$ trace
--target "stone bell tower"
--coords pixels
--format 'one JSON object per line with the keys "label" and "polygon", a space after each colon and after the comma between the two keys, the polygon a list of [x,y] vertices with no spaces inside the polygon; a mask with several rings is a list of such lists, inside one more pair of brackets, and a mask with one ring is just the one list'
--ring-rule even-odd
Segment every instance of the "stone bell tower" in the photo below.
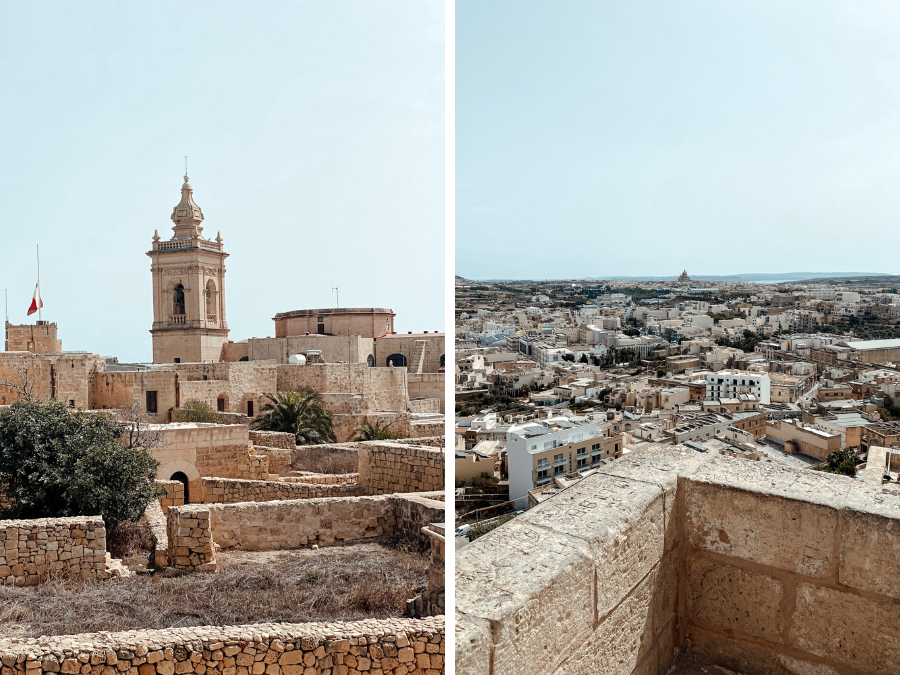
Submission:
{"label": "stone bell tower", "polygon": [[225,314],[224,274],[226,257],[220,233],[213,242],[203,237],[201,223],[204,219],[201,209],[194,201],[189,179],[185,174],[181,192],[181,199],[172,212],[173,236],[169,241],[162,241],[157,231],[153,234],[152,249],[147,254],[151,259],[154,319],[151,331],[154,363],[182,363],[221,360],[223,348],[229,338]]}

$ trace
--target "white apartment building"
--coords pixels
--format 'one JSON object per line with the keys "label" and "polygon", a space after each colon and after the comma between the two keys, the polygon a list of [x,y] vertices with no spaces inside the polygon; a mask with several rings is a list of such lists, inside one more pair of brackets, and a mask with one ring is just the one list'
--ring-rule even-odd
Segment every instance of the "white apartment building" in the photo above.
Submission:
{"label": "white apartment building", "polygon": [[706,383],[706,399],[711,400],[725,398],[738,398],[739,394],[746,393],[754,394],[760,403],[767,404],[771,403],[771,381],[768,373],[731,370],[724,370],[707,374]]}
{"label": "white apartment building", "polygon": [[538,421],[534,420],[511,426],[507,432],[507,457],[510,486],[509,490],[510,500],[516,501],[517,509],[527,505],[528,491],[552,482],[554,477],[601,466],[604,459],[616,459],[622,453],[622,436],[607,434],[610,425],[559,416]]}

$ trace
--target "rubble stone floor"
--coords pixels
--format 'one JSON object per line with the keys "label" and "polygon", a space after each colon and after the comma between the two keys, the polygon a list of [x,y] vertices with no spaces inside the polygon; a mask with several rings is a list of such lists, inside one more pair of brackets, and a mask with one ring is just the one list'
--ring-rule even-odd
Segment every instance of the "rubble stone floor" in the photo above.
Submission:
{"label": "rubble stone floor", "polygon": [[219,571],[176,576],[140,574],[106,581],[75,582],[55,579],[37,587],[23,588],[0,586],[0,635],[8,637],[29,637],[94,632],[210,625],[398,618],[404,614],[406,601],[423,591],[428,585],[428,556],[393,548],[378,542],[341,547],[267,552],[220,552]]}
{"label": "rubble stone floor", "polygon": [[675,663],[667,673],[659,675],[741,675],[740,673],[718,666],[712,665],[705,661],[697,658],[690,654],[683,653],[678,656]]}

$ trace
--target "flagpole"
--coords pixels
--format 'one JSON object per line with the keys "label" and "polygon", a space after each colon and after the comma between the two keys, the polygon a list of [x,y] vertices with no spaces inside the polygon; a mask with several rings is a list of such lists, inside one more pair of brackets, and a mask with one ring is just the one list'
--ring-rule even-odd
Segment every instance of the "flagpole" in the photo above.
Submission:
{"label": "flagpole", "polygon": [[38,302],[38,307],[39,321],[43,320],[41,311],[42,301],[40,298],[40,292],[39,288],[40,284],[40,274],[39,251],[39,244],[36,244],[37,256],[37,272],[38,294],[39,297]]}

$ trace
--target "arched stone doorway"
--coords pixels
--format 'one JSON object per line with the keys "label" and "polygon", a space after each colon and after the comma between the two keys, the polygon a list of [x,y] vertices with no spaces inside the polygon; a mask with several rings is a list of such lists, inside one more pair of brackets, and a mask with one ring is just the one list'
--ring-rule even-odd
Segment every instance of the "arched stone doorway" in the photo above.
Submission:
{"label": "arched stone doorway", "polygon": [[169,480],[181,482],[184,487],[184,500],[185,504],[190,503],[189,488],[189,481],[187,475],[181,471],[177,471],[171,475]]}

